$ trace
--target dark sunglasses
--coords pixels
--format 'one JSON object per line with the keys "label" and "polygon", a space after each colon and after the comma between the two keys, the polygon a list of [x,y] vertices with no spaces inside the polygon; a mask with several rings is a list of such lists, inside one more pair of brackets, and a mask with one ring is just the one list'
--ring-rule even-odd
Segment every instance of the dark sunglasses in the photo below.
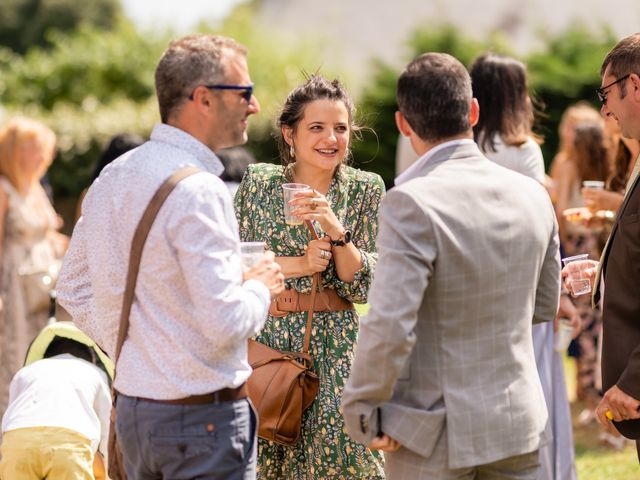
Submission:
{"label": "dark sunglasses", "polygon": [[[215,90],[233,90],[242,91],[242,98],[248,103],[250,102],[253,94],[254,84],[246,85],[233,85],[217,84],[212,85],[201,85],[208,89]],[[188,96],[189,100],[193,100],[193,92]]]}
{"label": "dark sunglasses", "polygon": [[604,91],[606,90],[614,85],[627,79],[630,75],[631,74],[628,74],[612,82],[607,85],[597,89],[596,90],[597,95],[602,105],[606,105],[607,99],[607,95],[608,93]]}

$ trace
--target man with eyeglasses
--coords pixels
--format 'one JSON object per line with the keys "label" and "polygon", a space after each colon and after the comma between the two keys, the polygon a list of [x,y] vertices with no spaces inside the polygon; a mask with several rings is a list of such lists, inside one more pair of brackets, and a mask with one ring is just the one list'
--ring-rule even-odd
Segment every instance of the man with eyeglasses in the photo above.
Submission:
{"label": "man with eyeglasses", "polygon": [[[640,355],[640,225],[638,217],[640,210],[640,187],[638,179],[640,161],[636,160],[636,164],[628,181],[624,199],[599,263],[590,261],[580,266],[590,274],[594,282],[593,293],[594,306],[599,304],[603,314],[602,382],[604,396],[596,410],[597,418],[613,432],[618,431],[628,438],[635,439],[640,459]],[[617,120],[624,137],[640,140],[640,32],[620,41],[606,56],[601,67],[602,87],[596,91],[602,104],[601,113]],[[564,267],[563,276],[567,273],[568,267]]]}
{"label": "man with eyeglasses", "polygon": [[284,278],[271,253],[244,273],[241,264],[239,234],[228,189],[218,177],[224,168],[214,151],[247,142],[247,118],[260,111],[246,63],[246,50],[232,39],[210,35],[193,35],[172,42],[159,61],[154,78],[162,123],[154,127],[149,141],[105,167],[86,195],[58,283],[58,302],[71,313],[75,323],[114,358],[116,341],[132,239],[141,216],[160,185],[183,166],[194,166],[200,171],[180,181],[160,209],[144,245],[130,318],[129,330],[119,358],[114,386],[118,393],[116,430],[128,477],[137,480],[165,478],[254,479],[256,474],[256,418],[243,386],[251,371],[247,361],[247,339],[257,333],[265,321],[271,297],[282,291]]}

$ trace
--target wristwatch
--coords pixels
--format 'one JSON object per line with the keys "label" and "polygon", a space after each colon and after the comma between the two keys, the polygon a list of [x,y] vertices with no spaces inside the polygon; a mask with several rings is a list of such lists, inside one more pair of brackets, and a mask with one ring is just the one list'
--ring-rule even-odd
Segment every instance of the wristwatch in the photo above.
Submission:
{"label": "wristwatch", "polygon": [[331,245],[336,246],[343,246],[351,242],[351,235],[352,237],[351,231],[347,230],[345,230],[341,236],[336,240],[330,240]]}

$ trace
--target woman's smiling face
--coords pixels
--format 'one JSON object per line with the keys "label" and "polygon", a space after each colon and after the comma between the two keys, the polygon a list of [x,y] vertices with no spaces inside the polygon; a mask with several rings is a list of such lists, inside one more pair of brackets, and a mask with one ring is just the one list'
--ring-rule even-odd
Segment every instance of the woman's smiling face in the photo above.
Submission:
{"label": "woman's smiling face", "polygon": [[350,122],[348,110],[344,103],[339,100],[320,99],[311,102],[305,107],[303,116],[294,130],[283,128],[283,134],[289,145],[293,144],[296,161],[304,163],[321,170],[333,170],[344,160],[349,145],[350,133]]}

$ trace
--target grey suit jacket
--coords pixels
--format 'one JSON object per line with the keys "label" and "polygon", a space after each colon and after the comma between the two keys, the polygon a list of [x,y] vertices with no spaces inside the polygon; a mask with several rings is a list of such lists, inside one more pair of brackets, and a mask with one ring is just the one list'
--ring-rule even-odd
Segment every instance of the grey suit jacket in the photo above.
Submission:
{"label": "grey suit jacket", "polygon": [[381,409],[381,430],[427,460],[443,428],[447,428],[449,468],[474,466],[533,451],[539,447],[548,416],[535,363],[531,337],[532,322],[553,320],[558,306],[560,286],[559,244],[554,210],[545,189],[533,180],[485,159],[475,144],[453,146],[437,152],[417,177],[389,191],[381,206],[378,246],[379,259],[369,297],[372,309],[362,321],[351,375],[343,395],[343,408],[348,433],[357,441],[368,444],[378,431],[377,410]]}

